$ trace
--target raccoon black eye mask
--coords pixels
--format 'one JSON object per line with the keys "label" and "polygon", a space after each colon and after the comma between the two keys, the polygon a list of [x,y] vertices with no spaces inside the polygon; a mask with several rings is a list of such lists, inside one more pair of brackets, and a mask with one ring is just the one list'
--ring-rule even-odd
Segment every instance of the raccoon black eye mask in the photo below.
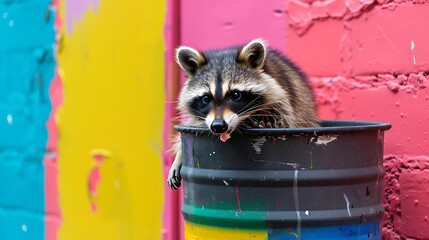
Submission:
{"label": "raccoon black eye mask", "polygon": [[[265,41],[261,39],[256,39],[246,44],[240,46],[201,52],[190,47],[182,46],[176,49],[176,61],[188,78],[180,92],[178,109],[185,118],[182,124],[191,127],[202,127],[207,128],[224,142],[229,139],[232,132],[242,129],[257,127],[292,128],[301,127],[319,127],[319,121],[316,115],[312,94],[305,76],[295,64],[277,51],[269,49]],[[174,146],[176,156],[169,173],[168,184],[173,189],[180,187],[181,149],[181,144],[178,139]]]}

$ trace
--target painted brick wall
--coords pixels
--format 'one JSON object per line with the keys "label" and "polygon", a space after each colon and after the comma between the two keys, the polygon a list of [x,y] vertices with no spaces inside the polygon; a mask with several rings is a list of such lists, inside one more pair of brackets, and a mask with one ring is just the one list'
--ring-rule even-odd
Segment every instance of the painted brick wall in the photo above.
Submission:
{"label": "painted brick wall", "polygon": [[164,202],[164,186],[166,182],[162,175],[161,153],[163,148],[162,137],[162,123],[165,99],[163,55],[164,51],[163,28],[165,13],[165,1],[157,1],[79,0],[62,0],[59,4],[59,17],[62,21],[59,31],[60,39],[57,55],[58,69],[63,87],[64,98],[56,118],[59,133],[58,146],[58,199],[61,209],[61,224],[55,239],[67,240],[84,239],[98,240],[111,239],[160,239],[162,235],[162,214]]}
{"label": "painted brick wall", "polygon": [[0,1],[0,239],[29,239],[36,240],[45,238],[45,195],[44,184],[45,170],[43,162],[48,138],[46,123],[51,111],[51,104],[49,94],[49,88],[54,75],[55,66],[54,51],[54,23],[55,15],[50,0],[20,1]]}
{"label": "painted brick wall", "polygon": [[164,97],[164,78],[162,30],[166,4],[162,1],[133,1],[125,3],[113,0],[0,0],[0,240],[85,239],[160,239],[162,235],[162,208],[164,203],[161,153],[163,146],[161,139]]}
{"label": "painted brick wall", "polygon": [[289,23],[288,25],[286,51],[311,77],[318,99],[320,117],[326,119],[353,119],[390,122],[394,127],[386,133],[385,144],[385,212],[383,223],[383,239],[389,240],[398,239],[429,239],[429,190],[427,186],[429,178],[429,78],[429,1],[392,1],[388,0],[372,1],[314,1],[310,0],[304,1],[293,0],[287,2],[286,7]]}

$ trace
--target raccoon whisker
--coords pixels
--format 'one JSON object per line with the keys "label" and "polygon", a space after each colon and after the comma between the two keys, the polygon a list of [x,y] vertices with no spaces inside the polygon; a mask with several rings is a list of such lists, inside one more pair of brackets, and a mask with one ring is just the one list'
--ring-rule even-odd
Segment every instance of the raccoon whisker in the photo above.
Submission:
{"label": "raccoon whisker", "polygon": [[239,113],[243,110],[247,108],[249,106],[250,106],[256,101],[261,98],[261,96],[257,96],[257,97],[253,99],[248,103],[242,107],[242,108],[237,111]]}
{"label": "raccoon whisker", "polygon": [[235,131],[236,131],[241,134],[242,132],[240,127],[235,128],[232,132]]}
{"label": "raccoon whisker", "polygon": [[[252,106],[248,109],[247,109],[243,112],[249,111],[249,110],[257,108],[257,109],[262,110],[264,109],[260,109],[261,107],[270,106],[270,108],[277,109],[279,104],[280,103],[274,102],[263,102],[265,103],[256,104]],[[254,99],[243,107],[244,108],[245,108],[256,101],[259,98],[256,98]]]}
{"label": "raccoon whisker", "polygon": [[239,114],[239,116],[244,116],[248,115],[257,116],[255,115],[262,116],[270,116],[275,117],[279,115],[275,113],[279,112],[274,110],[273,114],[268,112],[273,111],[272,109],[268,109],[263,107],[264,106],[258,106],[255,108],[249,109],[246,111]]}
{"label": "raccoon whisker", "polygon": [[193,110],[191,110],[192,115],[193,113],[192,117],[199,118],[200,119],[204,119],[205,121],[205,117],[201,116],[200,113],[197,112]]}
{"label": "raccoon whisker", "polygon": [[264,103],[257,104],[252,106],[244,111],[239,114],[241,114],[252,111],[255,109],[262,111],[267,110],[275,110],[276,112],[280,112],[280,108],[277,107],[277,103],[268,102],[264,102]]}
{"label": "raccoon whisker", "polygon": [[251,111],[251,113],[250,115],[254,116],[258,115],[259,116],[278,116],[279,111],[275,109],[271,108],[261,108],[263,107],[259,108],[255,111]]}
{"label": "raccoon whisker", "polygon": [[249,108],[244,111],[238,113],[238,115],[243,115],[253,111],[254,110],[264,110],[263,107],[269,106],[273,106],[269,103],[263,103],[261,104],[253,105],[253,106]]}
{"label": "raccoon whisker", "polygon": [[175,118],[182,118],[189,117],[189,115],[188,114],[178,113],[180,114],[176,114]]}
{"label": "raccoon whisker", "polygon": [[205,118],[204,118],[200,116],[196,116],[182,115],[178,115],[180,116],[173,117],[172,120],[184,120],[190,118],[190,117],[203,120],[205,121]]}
{"label": "raccoon whisker", "polygon": [[241,130],[250,129],[248,128],[253,128],[255,127],[247,124],[243,124],[242,127],[238,128]]}

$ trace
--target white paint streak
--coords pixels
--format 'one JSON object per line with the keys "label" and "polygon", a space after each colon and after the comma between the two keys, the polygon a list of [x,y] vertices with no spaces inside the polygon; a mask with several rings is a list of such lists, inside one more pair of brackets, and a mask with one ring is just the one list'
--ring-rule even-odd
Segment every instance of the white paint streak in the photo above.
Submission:
{"label": "white paint streak", "polygon": [[348,199],[345,193],[343,193],[344,198],[346,202],[347,212],[348,210],[348,214],[351,218],[352,215],[351,214],[350,208],[350,204]]}
{"label": "white paint streak", "polygon": [[295,169],[298,169],[299,168],[299,164],[297,163],[287,163],[285,164],[291,166]]}
{"label": "white paint streak", "polygon": [[225,180],[223,180],[224,184],[227,186],[229,186],[229,183]]}
{"label": "white paint streak", "polygon": [[300,240],[301,230],[301,218],[299,209],[299,205],[298,186],[298,170],[294,170],[294,179],[293,188],[294,200],[295,208],[297,216],[297,232],[298,240]]}
{"label": "white paint streak", "polygon": [[8,114],[7,117],[7,121],[9,125],[12,125],[13,123],[13,118],[11,114]]}
{"label": "white paint streak", "polygon": [[27,230],[28,230],[26,225],[24,224],[22,224],[22,228],[21,226],[23,232],[27,232]]}
{"label": "white paint streak", "polygon": [[415,43],[412,39],[410,44],[411,46],[411,50],[413,54],[413,64],[416,65],[416,57],[414,51],[415,47]]}
{"label": "white paint streak", "polygon": [[261,154],[261,148],[263,144],[267,141],[265,136],[258,138],[254,140],[252,140],[253,144],[252,145],[257,154]]}
{"label": "white paint streak", "polygon": [[[329,143],[335,141],[338,137],[338,135],[320,135],[322,136],[318,136],[316,141],[315,142],[316,145],[325,145],[325,146]],[[314,138],[311,139],[314,140]]]}
{"label": "white paint streak", "polygon": [[295,169],[298,169],[299,168],[299,164],[297,163],[287,163],[279,161],[270,161],[259,159],[254,159],[253,161],[259,162],[270,163],[280,165],[286,165],[291,166]]}

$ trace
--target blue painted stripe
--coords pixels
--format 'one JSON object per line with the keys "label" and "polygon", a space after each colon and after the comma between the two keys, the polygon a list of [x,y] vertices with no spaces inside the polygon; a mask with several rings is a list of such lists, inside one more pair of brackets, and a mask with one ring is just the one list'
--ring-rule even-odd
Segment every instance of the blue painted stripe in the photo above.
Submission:
{"label": "blue painted stripe", "polygon": [[381,227],[379,219],[359,224],[341,224],[325,226],[311,227],[302,227],[298,230],[296,227],[290,228],[285,227],[283,228],[276,228],[268,230],[268,240],[296,240],[300,239],[305,240],[356,240],[360,239],[371,240],[381,240],[382,238]]}
{"label": "blue painted stripe", "polygon": [[54,75],[55,66],[54,49],[54,12],[50,8],[51,0],[39,0],[27,1],[9,0],[0,2],[0,239],[4,240],[27,239],[35,240],[44,239],[45,198],[43,157],[45,153],[48,134],[45,126],[51,110],[51,103],[49,97],[49,87]]}

